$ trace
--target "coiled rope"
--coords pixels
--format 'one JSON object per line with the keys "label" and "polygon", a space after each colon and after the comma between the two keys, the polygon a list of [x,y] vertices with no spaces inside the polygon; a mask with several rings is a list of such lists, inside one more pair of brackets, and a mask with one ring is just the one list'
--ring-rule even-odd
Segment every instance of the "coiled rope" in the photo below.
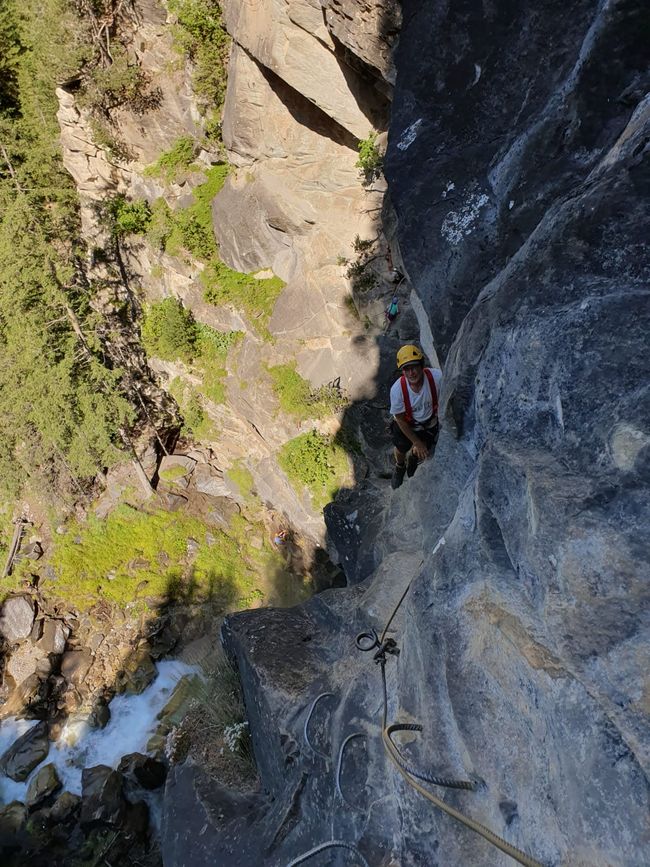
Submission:
{"label": "coiled rope", "polygon": [[359,649],[366,652],[376,650],[373,659],[381,668],[383,699],[382,730],[382,743],[388,756],[408,784],[435,806],[468,828],[481,836],[497,848],[525,867],[545,867],[541,863],[509,843],[485,826],[456,809],[426,789],[419,783],[418,779],[441,786],[474,790],[475,784],[468,781],[452,780],[421,774],[407,765],[402,755],[392,740],[391,735],[399,731],[422,731],[422,727],[415,724],[387,724],[388,702],[385,667],[388,655],[399,655],[399,650],[394,639],[385,639],[390,625],[412,586],[410,581],[388,620],[380,638],[374,630],[364,631],[357,635],[356,644]]}

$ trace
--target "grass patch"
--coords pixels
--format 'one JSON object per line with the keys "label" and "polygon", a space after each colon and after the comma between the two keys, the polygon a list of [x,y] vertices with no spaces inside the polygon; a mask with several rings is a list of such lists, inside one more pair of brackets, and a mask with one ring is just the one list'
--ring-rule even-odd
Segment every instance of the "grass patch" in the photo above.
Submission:
{"label": "grass patch", "polygon": [[345,406],[346,402],[340,390],[332,386],[325,385],[313,390],[310,383],[298,374],[295,362],[287,364],[272,366],[267,368],[272,380],[273,388],[277,396],[282,410],[286,413],[302,419],[313,418],[324,418],[333,414]]}
{"label": "grass patch", "polygon": [[254,273],[244,273],[233,270],[220,261],[218,247],[214,234],[212,220],[212,201],[223,186],[230,171],[229,163],[219,163],[208,170],[206,182],[195,188],[193,194],[194,202],[186,208],[173,212],[162,198],[151,205],[146,231],[147,237],[152,246],[173,256],[182,257],[184,252],[204,263],[206,267],[201,275],[207,301],[215,305],[229,305],[248,314],[252,324],[261,336],[269,342],[273,339],[267,327],[277,300],[285,284],[278,276],[258,279]]}
{"label": "grass patch", "polygon": [[238,459],[227,472],[228,477],[236,484],[243,498],[249,501],[253,499],[254,495],[254,480],[252,475],[249,470],[245,467],[242,461]]}
{"label": "grass patch", "polygon": [[188,712],[174,731],[171,740],[172,749],[170,759],[175,763],[183,762],[188,756],[194,756],[208,773],[228,787],[246,788],[254,783],[257,775],[239,674],[222,652],[208,664],[204,666],[204,677],[197,680]]}
{"label": "grass patch", "polygon": [[317,508],[321,508],[333,499],[339,488],[349,480],[350,474],[349,462],[345,449],[332,438],[313,430],[295,438],[284,444],[280,450],[278,459],[280,465],[293,485],[299,491],[306,487],[311,496],[313,505]]}
{"label": "grass patch", "polygon": [[285,285],[278,276],[258,279],[253,273],[247,274],[232,270],[220,261],[213,261],[201,275],[205,288],[205,297],[208,302],[217,305],[230,305],[247,313],[253,326],[263,339],[270,342],[273,338],[268,329],[268,324],[272,315],[275,304]]}
{"label": "grass patch", "polygon": [[156,162],[145,169],[143,173],[145,177],[163,178],[168,184],[177,180],[189,170],[201,170],[193,162],[197,149],[197,145],[191,136],[183,136],[176,140],[169,150],[161,154]]}
{"label": "grass patch", "polygon": [[[241,607],[257,589],[258,580],[266,567],[274,565],[274,553],[268,546],[260,551],[249,546],[250,526],[242,516],[235,516],[227,532],[206,525],[199,519],[177,512],[145,512],[122,504],[103,521],[91,515],[85,523],[73,523],[63,537],[57,538],[50,562],[58,576],[55,587],[57,595],[83,609],[97,602],[98,597],[122,607],[135,600],[176,601],[210,601],[222,608]],[[199,547],[191,556],[188,552],[187,538],[195,539]]]}

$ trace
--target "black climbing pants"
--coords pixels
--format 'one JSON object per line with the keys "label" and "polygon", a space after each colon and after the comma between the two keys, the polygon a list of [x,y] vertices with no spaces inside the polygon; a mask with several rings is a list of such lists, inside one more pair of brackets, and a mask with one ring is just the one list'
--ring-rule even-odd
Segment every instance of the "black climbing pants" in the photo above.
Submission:
{"label": "black climbing pants", "polygon": [[[425,444],[432,454],[437,442],[439,431],[439,425],[436,419],[432,425],[419,429],[415,429],[415,433]],[[407,453],[412,447],[412,443],[402,432],[393,418],[390,427],[393,445],[402,453]]]}

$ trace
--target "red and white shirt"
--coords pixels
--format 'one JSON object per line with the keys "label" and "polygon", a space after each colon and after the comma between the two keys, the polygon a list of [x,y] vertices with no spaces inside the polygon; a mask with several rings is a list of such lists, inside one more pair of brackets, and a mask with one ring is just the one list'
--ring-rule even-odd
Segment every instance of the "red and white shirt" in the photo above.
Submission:
{"label": "red and white shirt", "polygon": [[[414,392],[407,381],[407,387],[414,423],[421,424],[430,420],[433,413],[433,399],[427,376],[424,375],[422,386],[419,392]],[[399,377],[392,386],[390,390],[390,413],[394,416],[406,412],[401,384]],[[442,379],[442,372],[438,369],[427,368],[431,371],[439,397]]]}

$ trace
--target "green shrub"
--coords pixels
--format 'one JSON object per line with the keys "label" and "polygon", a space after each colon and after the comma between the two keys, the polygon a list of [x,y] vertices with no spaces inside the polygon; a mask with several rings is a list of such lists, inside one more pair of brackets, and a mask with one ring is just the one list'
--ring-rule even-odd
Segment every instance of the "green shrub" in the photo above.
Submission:
{"label": "green shrub", "polygon": [[366,139],[363,139],[358,142],[359,157],[355,165],[360,171],[365,186],[370,184],[380,176],[383,168],[383,156],[376,142],[377,136],[377,132],[371,131]]}
{"label": "green shrub", "polygon": [[177,377],[169,384],[169,392],[175,399],[179,407],[183,422],[182,429],[183,434],[188,436],[197,441],[215,441],[218,437],[219,433],[204,407],[202,394],[197,391],[192,385]]}
{"label": "green shrub", "polygon": [[108,201],[106,206],[108,221],[112,233],[116,238],[134,234],[145,234],[151,222],[152,216],[151,208],[146,200],[127,201],[124,195],[117,195]]}
{"label": "green shrub", "polygon": [[312,430],[293,439],[283,445],[279,454],[279,463],[289,479],[297,490],[306,487],[310,493],[314,507],[321,508],[332,500],[339,489],[349,478],[349,462],[345,450],[331,438]]}
{"label": "green shrub", "polygon": [[225,366],[229,349],[242,338],[243,333],[238,331],[221,332],[199,323],[197,327],[196,355],[194,366],[200,370],[203,382],[203,392],[208,399],[218,404],[224,404],[226,400],[225,387],[223,381],[227,374]]}
{"label": "green shrub", "polygon": [[336,412],[345,405],[345,401],[339,389],[329,386],[322,386],[317,389],[312,389],[308,381],[299,375],[294,361],[293,363],[269,367],[268,371],[271,376],[274,390],[277,396],[282,410],[287,413],[302,419],[311,418],[323,418]]}
{"label": "green shrub", "polygon": [[276,302],[285,284],[279,277],[257,279],[254,274],[246,274],[232,270],[221,262],[215,261],[201,275],[205,288],[205,297],[207,301],[216,305],[225,304],[245,311],[249,315],[252,324],[265,340],[272,341],[272,336],[267,328]]}
{"label": "green shrub", "polygon": [[168,182],[174,182],[186,170],[191,167],[197,148],[194,139],[189,136],[183,136],[176,140],[169,151],[163,153],[153,165],[147,167],[143,174],[147,177],[161,177]]}
{"label": "green shrub", "polygon": [[151,217],[146,232],[147,239],[152,246],[157,250],[166,250],[167,242],[174,228],[173,213],[164,198],[156,199],[151,207]]}
{"label": "green shrub", "polygon": [[220,139],[220,125],[218,121],[225,97],[227,78],[227,69],[230,47],[230,38],[223,23],[221,4],[218,0],[168,0],[168,8],[176,17],[178,23],[174,29],[174,35],[178,48],[186,54],[194,65],[193,89],[208,117],[207,133]]}
{"label": "green shrub", "polygon": [[205,263],[213,262],[218,256],[218,249],[214,235],[212,220],[212,201],[223,186],[230,171],[230,166],[226,163],[219,163],[208,170],[206,182],[196,187],[193,192],[194,202],[188,207],[176,212],[170,212],[172,228],[166,240],[166,251],[172,255],[179,255],[183,249]]}
{"label": "green shrub", "polygon": [[196,353],[196,345],[198,334],[197,325],[190,311],[186,310],[178,298],[166,298],[161,302],[148,307],[142,327],[142,341],[148,355],[171,361],[180,360],[189,363]]}

